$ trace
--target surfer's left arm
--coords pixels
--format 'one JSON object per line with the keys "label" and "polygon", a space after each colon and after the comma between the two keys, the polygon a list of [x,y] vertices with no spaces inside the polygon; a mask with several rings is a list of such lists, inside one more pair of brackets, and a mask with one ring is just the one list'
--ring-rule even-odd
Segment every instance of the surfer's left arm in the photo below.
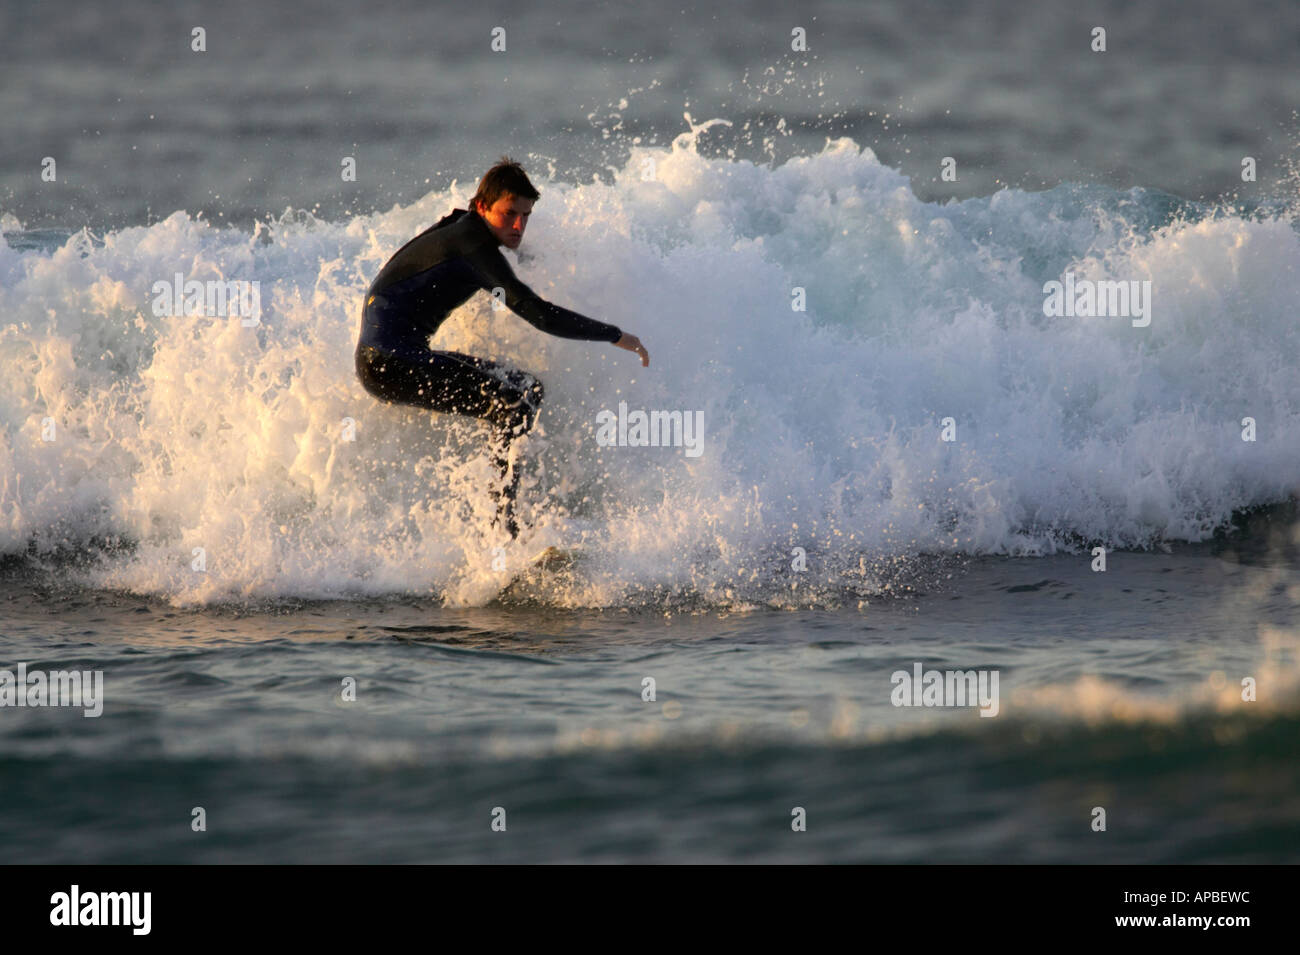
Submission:
{"label": "surfer's left arm", "polygon": [[544,300],[514,275],[513,271],[498,250],[487,250],[473,263],[483,276],[483,287],[489,290],[500,287],[503,291],[505,303],[512,311],[541,331],[563,338],[618,343],[625,335],[617,326],[593,319]]}
{"label": "surfer's left arm", "polygon": [[624,332],[616,326],[596,320],[542,299],[515,275],[509,264],[497,249],[485,249],[470,257],[471,264],[479,273],[482,287],[490,291],[501,288],[506,305],[519,316],[540,330],[556,336],[569,339],[608,342],[618,347],[638,354],[644,367],[649,365],[649,354],[637,336]]}
{"label": "surfer's left arm", "polygon": [[507,298],[507,304],[518,314],[537,328],[559,337],[595,341],[607,341],[619,348],[636,353],[641,359],[644,368],[649,364],[648,352],[637,336],[624,332],[616,326],[601,322],[543,300],[519,283],[531,297],[518,300],[512,305]]}
{"label": "surfer's left arm", "polygon": [[649,363],[649,357],[648,352],[643,345],[638,337],[630,333],[623,333],[622,338],[612,343],[617,347],[636,353],[641,358],[643,367],[647,367]]}

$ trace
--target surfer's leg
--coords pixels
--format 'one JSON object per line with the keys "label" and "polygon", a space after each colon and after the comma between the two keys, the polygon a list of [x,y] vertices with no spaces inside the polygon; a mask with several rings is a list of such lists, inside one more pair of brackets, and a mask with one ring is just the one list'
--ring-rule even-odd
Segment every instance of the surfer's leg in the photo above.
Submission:
{"label": "surfer's leg", "polygon": [[519,480],[519,469],[510,467],[509,454],[511,435],[502,429],[494,429],[489,444],[489,451],[493,465],[497,468],[501,475],[500,482],[489,489],[489,495],[497,505],[497,514],[492,526],[504,526],[512,539],[518,537],[518,526],[514,512],[514,508]]}
{"label": "surfer's leg", "polygon": [[531,429],[544,394],[543,386],[535,376],[488,360],[453,352],[429,351],[415,355],[382,351],[368,346],[360,346],[355,354],[358,377],[368,392],[382,400],[428,408],[439,412],[465,415],[482,419],[515,438]]}
{"label": "surfer's leg", "polygon": [[509,454],[512,442],[531,430],[545,393],[540,380],[525,372],[489,363],[497,383],[493,390],[493,400],[489,414],[483,416],[494,426],[489,446],[493,462],[501,476],[500,485],[489,490],[498,507],[497,523],[504,526],[512,539],[519,535],[514,509],[521,472],[519,468],[511,465]]}
{"label": "surfer's leg", "polygon": [[512,440],[531,430],[545,392],[536,376],[491,361],[454,352],[426,352],[415,355],[389,353],[366,347],[357,349],[357,374],[368,391],[380,399],[480,418],[493,427],[490,456],[500,475],[500,483],[489,491],[498,506],[498,522],[504,524],[513,539],[519,531],[512,512],[520,476],[507,460]]}

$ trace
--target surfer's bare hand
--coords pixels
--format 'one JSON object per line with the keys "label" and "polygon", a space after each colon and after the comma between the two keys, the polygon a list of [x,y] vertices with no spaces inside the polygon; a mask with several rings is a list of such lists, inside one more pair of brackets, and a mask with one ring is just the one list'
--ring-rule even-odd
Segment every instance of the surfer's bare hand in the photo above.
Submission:
{"label": "surfer's bare hand", "polygon": [[649,363],[649,356],[647,351],[637,336],[624,332],[619,340],[612,344],[623,349],[637,353],[641,359],[643,367],[647,367]]}

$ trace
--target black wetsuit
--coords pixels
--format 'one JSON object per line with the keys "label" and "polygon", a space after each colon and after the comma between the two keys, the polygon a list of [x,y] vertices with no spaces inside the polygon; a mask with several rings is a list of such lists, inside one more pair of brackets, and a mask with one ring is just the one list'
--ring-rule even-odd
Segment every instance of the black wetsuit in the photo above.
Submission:
{"label": "black wetsuit", "polygon": [[401,247],[384,266],[367,292],[355,360],[357,375],[368,392],[380,399],[485,419],[494,427],[493,459],[502,476],[502,487],[491,491],[512,539],[518,534],[512,511],[519,473],[510,474],[506,457],[511,439],[531,429],[543,396],[542,383],[532,375],[483,359],[454,352],[430,350],[428,341],[452,310],[465,303],[475,291],[502,288],[505,305],[538,329],[568,339],[614,342],[622,336],[621,330],[542,300],[516,277],[499,249],[499,242],[477,212],[457,209]]}

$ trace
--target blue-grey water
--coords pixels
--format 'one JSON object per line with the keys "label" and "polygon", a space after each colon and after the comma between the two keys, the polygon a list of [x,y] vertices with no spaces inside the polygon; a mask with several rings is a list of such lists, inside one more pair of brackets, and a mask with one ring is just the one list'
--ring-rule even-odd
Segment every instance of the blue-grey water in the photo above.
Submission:
{"label": "blue-grey water", "polygon": [[[682,615],[497,606],[450,612],[425,599],[299,603],[243,609],[178,611],[140,596],[61,590],[44,578],[6,579],[4,657],[48,669],[103,669],[105,715],[89,720],[74,710],[10,710],[5,713],[6,810],[0,817],[4,861],[179,862],[691,861],[1222,862],[1287,861],[1296,853],[1296,645],[1275,637],[1294,625],[1296,565],[1204,547],[1182,553],[1128,556],[1102,576],[1076,558],[977,560],[928,592],[866,608]],[[1002,712],[987,720],[976,711],[893,707],[889,674],[916,661],[932,668],[999,668]],[[1233,686],[1243,674],[1259,679],[1260,703],[1233,706]],[[1109,808],[1107,832],[1089,828],[1096,805]],[[794,807],[807,810],[807,831],[789,829]],[[190,830],[194,807],[206,810],[207,832]],[[490,830],[495,807],[506,809],[506,832]],[[356,700],[343,702],[342,680],[356,680]],[[656,701],[642,699],[644,678],[656,680]]]}
{"label": "blue-grey water", "polygon": [[[1290,862],[1299,853],[1300,421],[1297,393],[1300,240],[1294,227],[1300,10],[1287,3],[1002,3],[983,4],[502,4],[4,4],[0,18],[0,688],[0,862]],[[540,430],[525,442],[524,541],[507,547],[488,530],[478,426],[375,403],[357,384],[351,362],[361,292],[397,246],[470,196],[484,167],[505,151],[522,161],[543,193],[516,269],[541,295],[639,334],[653,355],[649,369],[607,346],[548,338],[475,298],[438,333],[440,344],[534,370],[547,384]],[[1065,274],[1153,283],[1151,323],[1045,315],[1042,285]],[[703,412],[704,452],[597,445],[594,416],[618,405]],[[153,286],[175,275],[260,281],[263,320],[158,314]],[[996,716],[972,706],[896,706],[894,674],[915,667],[998,674]],[[103,673],[102,711],[12,704],[19,668]],[[587,556],[568,572],[516,574],[548,544],[581,545]]]}

